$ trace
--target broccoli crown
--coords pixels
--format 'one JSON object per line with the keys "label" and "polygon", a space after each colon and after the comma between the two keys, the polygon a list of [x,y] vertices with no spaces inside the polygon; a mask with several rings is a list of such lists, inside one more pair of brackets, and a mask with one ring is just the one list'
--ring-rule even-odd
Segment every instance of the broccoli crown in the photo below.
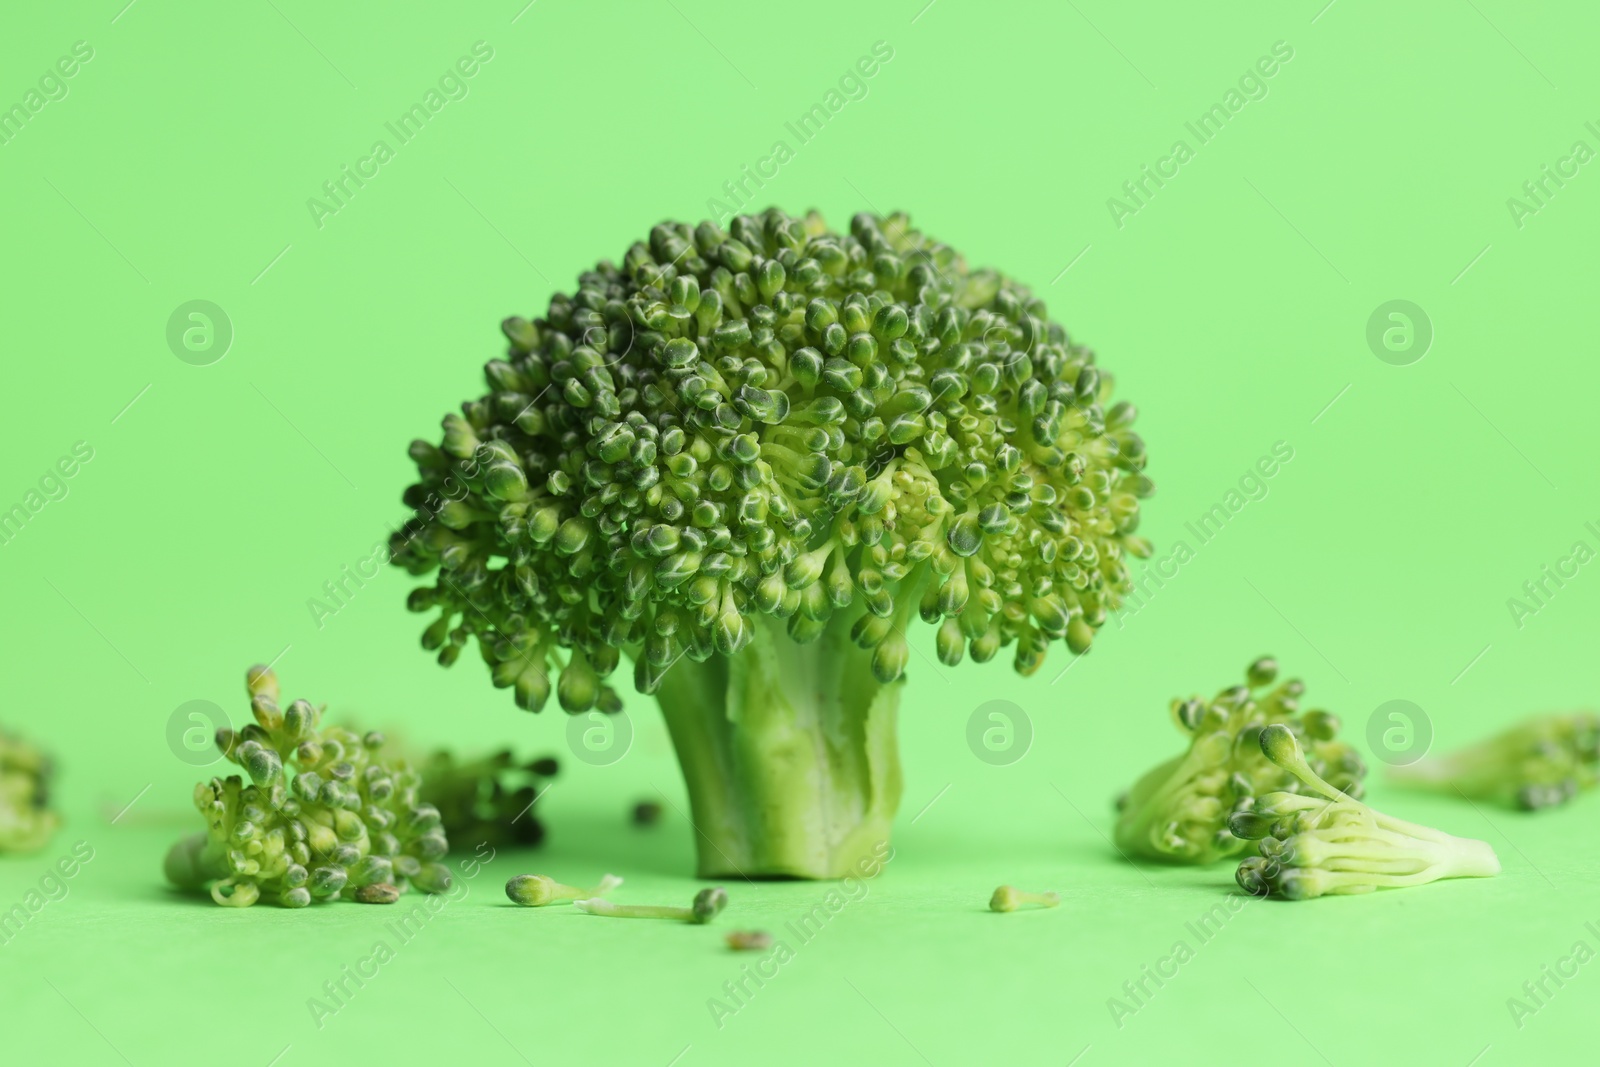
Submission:
{"label": "broccoli crown", "polygon": [[628,651],[639,691],[654,692],[672,663],[743,650],[759,615],[779,618],[796,641],[816,639],[835,612],[847,610],[880,682],[900,678],[909,656],[903,626],[913,608],[939,627],[936,645],[942,661],[987,660],[1014,644],[1016,670],[1031,674],[1057,638],[1081,654],[1131,585],[1124,557],[1151,551],[1136,532],[1140,500],[1153,492],[1130,403],[1111,404],[1112,381],[1024,287],[992,270],[973,270],[950,248],[910,229],[906,216],[856,215],[848,233],[830,232],[816,213],[797,219],[775,209],[734,218],[729,225],[661,223],[621,258],[581,274],[575,295],[557,294],[543,319],[506,319],[507,357],[486,364],[489,393],[445,418],[442,446],[412,443],[421,479],[403,498],[416,513],[394,537],[394,561],[436,582],[413,592],[410,607],[439,613],[422,640],[448,666],[474,634],[496,680],[532,711],[544,706],[559,666],[558,700],[570,711],[620,706],[605,679]]}
{"label": "broccoli crown", "polygon": [[50,759],[24,740],[0,731],[0,852],[29,852],[44,847],[59,825],[59,817],[49,807],[50,789],[53,767]]}
{"label": "broccoli crown", "polygon": [[1175,862],[1206,863],[1242,852],[1249,844],[1229,831],[1229,815],[1251,809],[1261,793],[1302,788],[1299,780],[1264,757],[1258,740],[1264,728],[1280,723],[1307,744],[1311,764],[1344,792],[1359,798],[1366,767],[1351,745],[1338,740],[1340,719],[1323,709],[1301,710],[1304,682],[1291,678],[1275,685],[1278,661],[1264,656],[1247,667],[1245,683],[1222,690],[1210,702],[1198,697],[1171,701],[1173,721],[1190,740],[1189,751],[1150,770],[1123,799],[1115,834],[1118,846],[1132,855]]}
{"label": "broccoli crown", "polygon": [[296,907],[339,896],[366,902],[389,902],[412,883],[425,892],[444,892],[450,885],[449,869],[439,862],[448,848],[438,809],[418,800],[419,774],[403,762],[382,760],[383,735],[319,726],[324,708],[299,699],[282,709],[275,675],[262,666],[246,673],[255,721],[239,731],[219,729],[216,743],[226,758],[248,772],[249,784],[239,774],[196,785],[193,798],[207,825],[206,832],[176,844],[167,859],[168,879],[184,887],[208,886],[217,904],[248,906],[264,895],[285,906]]}
{"label": "broccoli crown", "polygon": [[1529,811],[1563,804],[1600,781],[1600,717],[1590,711],[1532,717],[1493,737],[1458,751],[1395,768],[1394,775],[1399,782],[1438,789],[1447,793],[1511,804]]}
{"label": "broccoli crown", "polygon": [[1282,791],[1263,795],[1254,809],[1235,813],[1228,822],[1234,836],[1258,841],[1259,855],[1243,859],[1235,875],[1239,886],[1249,893],[1301,900],[1331,894],[1351,894],[1418,885],[1449,877],[1490,876],[1499,873],[1499,862],[1491,847],[1482,841],[1458,838],[1434,829],[1396,819],[1370,807],[1330,784],[1311,769],[1291,729],[1279,723],[1260,732],[1259,743],[1265,757],[1305,787],[1305,793]]}

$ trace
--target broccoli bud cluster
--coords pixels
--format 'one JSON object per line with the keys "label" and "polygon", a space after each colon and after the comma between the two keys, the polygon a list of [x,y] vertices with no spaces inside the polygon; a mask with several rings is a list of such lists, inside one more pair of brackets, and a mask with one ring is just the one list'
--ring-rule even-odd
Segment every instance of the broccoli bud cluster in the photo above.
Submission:
{"label": "broccoli bud cluster", "polygon": [[263,896],[286,907],[305,907],[314,901],[340,897],[371,903],[391,903],[411,885],[431,894],[448,890],[451,878],[443,862],[448,846],[438,809],[418,799],[420,776],[403,761],[382,760],[383,734],[320,726],[324,708],[299,699],[282,708],[276,676],[265,667],[253,667],[246,675],[255,722],[238,731],[219,729],[216,741],[225,758],[245,769],[249,782],[239,774],[196,785],[194,799],[208,829],[174,845],[167,857],[166,872],[171,882],[185,888],[207,887],[217,904],[248,907]]}
{"label": "broccoli bud cluster", "polygon": [[674,662],[742,651],[759,617],[777,618],[797,642],[818,638],[835,612],[850,612],[851,634],[884,684],[902,677],[909,655],[904,632],[911,610],[937,626],[937,653],[944,663],[989,659],[1013,644],[1015,669],[1032,674],[1056,639],[1080,654],[1131,586],[1125,557],[1151,551],[1137,531],[1140,500],[1152,492],[1132,404],[1111,402],[1112,380],[1027,289],[991,270],[973,270],[950,248],[910,229],[906,216],[856,215],[847,234],[773,209],[718,225],[661,223],[622,257],[580,275],[576,293],[555,295],[544,318],[505,320],[508,355],[485,366],[489,393],[445,418],[442,444],[412,443],[421,479],[403,497],[415,514],[395,536],[393,558],[415,575],[439,574],[408,601],[413,611],[438,613],[422,640],[448,666],[474,634],[497,686],[513,688],[519,706],[538,711],[553,689],[567,711],[621,706],[607,679],[627,652],[639,691],[653,694]]}
{"label": "broccoli bud cluster", "polygon": [[1229,830],[1229,816],[1253,809],[1257,796],[1274,791],[1297,791],[1302,783],[1265,757],[1258,742],[1264,728],[1281,724],[1304,743],[1311,766],[1351,797],[1360,797],[1366,766],[1351,746],[1338,740],[1339,718],[1324,710],[1300,710],[1305,684],[1297,678],[1277,683],[1278,663],[1266,656],[1247,667],[1245,683],[1225,689],[1209,701],[1196,697],[1171,702],[1172,719],[1191,742],[1187,752],[1153,768],[1119,802],[1121,810],[1115,832],[1117,846],[1130,855],[1173,862],[1204,864],[1242,852],[1250,844]]}
{"label": "broccoli bud cluster", "polygon": [[1394,769],[1394,777],[1401,783],[1513,806],[1530,811],[1561,805],[1600,781],[1600,715],[1590,712],[1534,716],[1495,736],[1450,754],[1429,757]]}
{"label": "broccoli bud cluster", "polygon": [[0,731],[0,852],[30,852],[44,847],[59,825],[59,817],[49,806],[53,766],[49,758],[22,739]]}

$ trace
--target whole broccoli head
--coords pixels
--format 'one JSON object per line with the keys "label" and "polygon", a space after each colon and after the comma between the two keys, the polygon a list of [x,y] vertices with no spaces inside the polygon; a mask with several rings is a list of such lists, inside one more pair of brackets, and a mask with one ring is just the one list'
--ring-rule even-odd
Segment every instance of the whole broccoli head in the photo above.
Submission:
{"label": "whole broccoli head", "polygon": [[1588,712],[1532,717],[1493,737],[1453,753],[1427,757],[1415,763],[1392,769],[1395,780],[1404,784],[1530,810],[1559,806],[1600,781],[1600,715]]}
{"label": "whole broccoli head", "polygon": [[1245,684],[1224,689],[1208,702],[1198,697],[1172,700],[1171,709],[1176,726],[1191,739],[1188,751],[1161,764],[1145,774],[1119,802],[1120,812],[1114,835],[1118,847],[1131,856],[1170,862],[1203,864],[1240,853],[1251,845],[1229,831],[1229,816],[1253,808],[1256,797],[1269,792],[1300,789],[1299,780],[1264,757],[1258,740],[1264,727],[1282,723],[1305,743],[1311,764],[1349,795],[1359,798],[1366,769],[1357,752],[1337,738],[1340,720],[1325,710],[1300,710],[1305,684],[1296,678],[1277,683],[1278,663],[1266,656],[1247,667]]}
{"label": "whole broccoli head", "polygon": [[1432,828],[1400,820],[1373,809],[1323,779],[1309,765],[1290,727],[1275,723],[1259,733],[1259,745],[1268,760],[1295,779],[1305,792],[1276,792],[1263,795],[1253,809],[1234,813],[1228,824],[1236,837],[1258,841],[1259,855],[1244,859],[1235,873],[1239,886],[1250,894],[1300,900],[1326,895],[1367,893],[1377,889],[1411,887],[1450,877],[1487,877],[1500,873],[1500,863],[1492,848],[1483,841],[1455,837]]}
{"label": "whole broccoli head", "polygon": [[685,773],[702,841],[701,873],[839,876],[885,838],[901,787],[892,726],[910,653],[905,630],[915,613],[938,627],[934,648],[943,664],[988,660],[1012,646],[1016,670],[1031,675],[1058,639],[1080,654],[1131,586],[1125,557],[1150,552],[1136,532],[1140,500],[1152,491],[1130,403],[1111,404],[1112,381],[1025,288],[993,270],[971,270],[953,250],[910,229],[906,216],[856,215],[847,234],[772,210],[718,225],[661,223],[621,258],[581,274],[576,294],[555,294],[544,318],[505,320],[509,352],[485,367],[489,393],[445,418],[443,444],[412,443],[421,478],[403,497],[415,513],[393,540],[394,561],[435,581],[411,594],[412,610],[437,613],[422,640],[448,666],[474,635],[496,683],[535,711],[554,693],[569,713],[620,708],[609,679],[626,654],[638,691],[659,696]]}
{"label": "whole broccoli head", "polygon": [[167,879],[181,888],[207,888],[217,904],[248,907],[262,897],[291,908],[341,896],[362,902],[389,903],[410,885],[431,893],[447,891],[452,880],[447,866],[439,862],[449,849],[437,809],[418,800],[419,775],[402,761],[382,760],[383,734],[360,734],[319,723],[324,709],[299,699],[281,708],[277,679],[269,669],[255,666],[246,674],[255,722],[238,731],[219,729],[216,743],[226,759],[246,769],[250,782],[236,775],[196,785],[193,798],[208,828],[173,845],[165,860]]}
{"label": "whole broccoli head", "polygon": [[33,852],[46,845],[59,825],[59,817],[49,806],[53,767],[50,759],[33,746],[19,738],[0,731],[0,852]]}

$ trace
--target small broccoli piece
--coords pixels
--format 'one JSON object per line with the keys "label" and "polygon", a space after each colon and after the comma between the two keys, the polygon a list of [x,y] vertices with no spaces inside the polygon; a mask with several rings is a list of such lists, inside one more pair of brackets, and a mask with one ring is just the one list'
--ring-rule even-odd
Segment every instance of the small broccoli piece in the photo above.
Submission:
{"label": "small broccoli piece", "polygon": [[441,861],[449,848],[437,808],[418,800],[418,774],[406,762],[381,759],[384,735],[320,725],[324,709],[299,699],[281,708],[277,678],[265,667],[252,667],[246,677],[255,722],[238,731],[219,729],[216,741],[225,758],[245,769],[250,782],[239,774],[196,785],[194,800],[208,828],[173,845],[164,861],[167,879],[182,889],[207,889],[218,904],[246,907],[263,897],[287,907],[305,907],[314,901],[341,897],[367,903],[391,903],[411,885],[426,893],[446,892],[452,882],[449,870]]}
{"label": "small broccoli piece", "polygon": [[508,353],[485,366],[488,394],[444,418],[442,441],[411,444],[420,479],[402,498],[415,513],[394,536],[392,561],[431,582],[411,592],[409,608],[434,615],[421,640],[448,667],[474,636],[494,682],[532,712],[554,697],[570,713],[621,709],[610,680],[626,656],[638,691],[658,698],[688,786],[702,876],[844,877],[886,841],[902,788],[894,728],[917,616],[935,627],[934,650],[942,662],[987,661],[1014,646],[1014,669],[1031,676],[1057,643],[1080,655],[1132,588],[1127,558],[1151,552],[1137,532],[1141,500],[1153,491],[1132,404],[1112,401],[1113,381],[1025,287],[993,270],[973,269],[952,249],[912,229],[906,215],[856,215],[846,233],[775,209],[717,224],[661,223],[622,256],[581,274],[574,294],[556,293],[542,319],[507,318]]}
{"label": "small broccoli piece", "polygon": [[599,898],[574,901],[574,906],[584,913],[613,917],[650,918],[669,919],[698,924],[708,923],[726,907],[727,895],[722,886],[702,890],[696,895],[690,907],[682,907],[655,905],[621,905]]}
{"label": "small broccoli piece", "polygon": [[1590,712],[1533,717],[1491,738],[1448,755],[1427,758],[1393,770],[1392,778],[1399,783],[1531,810],[1564,804],[1580,791],[1594,786],[1600,779],[1600,716]]}
{"label": "small broccoli piece", "polygon": [[1209,702],[1197,697],[1172,701],[1171,711],[1178,728],[1191,738],[1188,751],[1151,769],[1120,800],[1114,841],[1129,856],[1179,863],[1207,864],[1242,852],[1250,846],[1228,830],[1230,814],[1251,809],[1257,796],[1274,791],[1299,789],[1298,781],[1263,758],[1257,738],[1265,727],[1282,723],[1305,742],[1312,766],[1349,794],[1359,798],[1366,769],[1355,749],[1336,739],[1341,725],[1337,717],[1324,710],[1300,710],[1305,684],[1296,678],[1277,684],[1278,662],[1264,656],[1247,667],[1245,683],[1223,690]]}
{"label": "small broccoli piece", "polygon": [[994,892],[989,903],[990,910],[997,912],[1010,912],[1018,910],[1029,903],[1044,908],[1052,908],[1058,906],[1060,902],[1059,894],[1053,891],[1039,892],[1028,892],[1019,890],[1011,886],[1000,886]]}
{"label": "small broccoli piece", "polygon": [[543,875],[518,875],[507,881],[506,890],[509,899],[518,904],[533,907],[542,907],[552,903],[573,901],[603,897],[623,883],[622,878],[606,873],[598,886],[591,888],[577,888],[557,882]]}
{"label": "small broccoli piece", "polygon": [[33,852],[44,847],[59,826],[59,817],[49,806],[53,765],[49,758],[22,739],[0,731],[0,852]]}
{"label": "small broccoli piece", "polygon": [[1331,894],[1364,893],[1380,888],[1416,886],[1448,877],[1487,877],[1500,873],[1498,857],[1486,842],[1461,838],[1385,815],[1327,783],[1311,769],[1291,729],[1276,723],[1262,730],[1259,743],[1266,758],[1304,785],[1308,793],[1278,792],[1262,796],[1253,810],[1236,812],[1228,822],[1235,837],[1259,841],[1259,855],[1241,861],[1235,880],[1248,893],[1300,900]]}
{"label": "small broccoli piece", "polygon": [[440,749],[421,762],[420,800],[438,809],[446,836],[459,848],[476,848],[481,842],[497,847],[537,846],[544,840],[546,829],[533,810],[536,801],[548,787],[547,781],[557,773],[559,763],[549,756],[519,763],[508,749],[480,758],[458,759],[451,751]]}
{"label": "small broccoli piece", "polygon": [[728,933],[725,939],[729,948],[735,951],[764,951],[772,947],[774,940],[771,934],[765,931],[755,930],[741,930]]}

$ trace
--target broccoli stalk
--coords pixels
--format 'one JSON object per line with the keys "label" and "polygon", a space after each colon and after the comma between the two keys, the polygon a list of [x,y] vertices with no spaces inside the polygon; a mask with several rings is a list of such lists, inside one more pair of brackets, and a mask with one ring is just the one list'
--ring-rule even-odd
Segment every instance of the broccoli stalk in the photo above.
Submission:
{"label": "broccoli stalk", "polygon": [[1229,819],[1230,830],[1239,838],[1259,841],[1260,855],[1244,859],[1235,876],[1240,887],[1255,895],[1276,895],[1296,901],[1325,895],[1363,893],[1377,889],[1415,886],[1449,877],[1487,877],[1500,873],[1500,863],[1492,848],[1483,841],[1455,837],[1437,830],[1388,816],[1350,797],[1323,780],[1308,765],[1291,729],[1278,723],[1261,731],[1260,746],[1269,761],[1295,777],[1315,795],[1279,791],[1260,798],[1254,810],[1237,813]]}
{"label": "broccoli stalk", "polygon": [[1444,756],[1429,757],[1393,770],[1393,777],[1398,783],[1532,810],[1559,805],[1600,781],[1600,717],[1592,713],[1536,716],[1486,740]]}
{"label": "broccoli stalk", "polygon": [[988,660],[1014,644],[1016,671],[1032,675],[1057,640],[1080,655],[1132,586],[1125,558],[1150,554],[1137,529],[1140,500],[1153,491],[1130,403],[1110,404],[1112,381],[1027,290],[992,270],[970,270],[953,250],[910,229],[906,216],[856,216],[847,234],[775,210],[717,225],[660,224],[621,259],[581,274],[576,295],[555,294],[545,318],[503,322],[510,352],[485,366],[490,393],[445,418],[442,444],[412,443],[420,479],[402,498],[415,513],[394,536],[392,560],[433,583],[411,593],[412,610],[437,613],[421,640],[448,667],[474,636],[495,683],[535,712],[554,694],[568,713],[620,710],[623,701],[607,680],[626,658],[638,692],[658,697],[688,785],[702,876],[834,878],[854,872],[887,837],[901,791],[895,729],[915,616],[937,627],[934,648],[943,664]]}
{"label": "broccoli stalk", "polygon": [[833,621],[816,641],[799,645],[779,625],[757,618],[749,646],[739,654],[698,663],[686,659],[665,676],[657,696],[687,784],[697,837],[703,842],[699,874],[703,877],[732,877],[742,873],[817,877],[851,870],[889,837],[902,786],[895,727],[904,681],[881,683],[871,670],[872,654],[848,641],[848,622]]}

